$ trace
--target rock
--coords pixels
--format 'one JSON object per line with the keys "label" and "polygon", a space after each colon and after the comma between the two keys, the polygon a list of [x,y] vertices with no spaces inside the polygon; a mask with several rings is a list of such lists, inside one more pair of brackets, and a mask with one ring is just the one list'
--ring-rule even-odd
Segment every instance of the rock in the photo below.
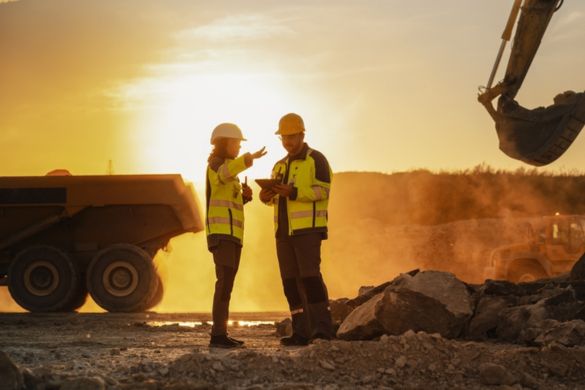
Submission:
{"label": "rock", "polygon": [[450,273],[437,271],[423,271],[411,276],[407,274],[402,275],[393,282],[392,286],[401,289],[406,289],[420,293],[433,298],[444,304],[456,317],[463,317],[467,318],[473,314],[474,306],[472,298],[465,284]]}
{"label": "rock", "polygon": [[363,295],[367,293],[371,290],[375,288],[375,286],[360,286],[358,290],[358,296],[359,296]]}
{"label": "rock", "polygon": [[508,307],[509,303],[505,297],[484,295],[477,305],[476,312],[469,323],[466,333],[466,337],[476,340],[483,340],[496,337],[496,331],[499,321],[498,317],[501,312]]}
{"label": "rock", "polygon": [[21,373],[5,352],[0,351],[0,390],[20,390],[23,386],[23,378]]}
{"label": "rock", "polygon": [[464,283],[455,278],[453,274],[435,271],[416,272],[413,277],[409,274],[402,274],[389,284],[383,292],[375,296],[352,311],[341,325],[337,333],[338,337],[345,339],[370,339],[385,334],[399,335],[409,330],[422,331],[429,333],[438,333],[445,337],[452,338],[460,335],[466,322],[473,313],[473,303],[470,295]]}
{"label": "rock", "polygon": [[355,298],[347,301],[346,304],[354,308],[360,306],[378,294],[382,293],[392,282],[386,282],[373,288],[368,290],[362,294]]}
{"label": "rock", "polygon": [[342,323],[337,333],[337,337],[348,340],[361,339],[371,339],[383,334],[384,330],[377,316],[379,315],[382,310],[384,293],[380,293],[352,311]]}
{"label": "rock", "polygon": [[329,301],[331,316],[333,321],[341,323],[351,312],[355,308],[346,303],[350,300],[346,298],[340,298],[342,299],[332,300]]}
{"label": "rock", "polygon": [[532,305],[526,305],[508,308],[502,311],[498,318],[498,325],[496,331],[498,338],[502,340],[514,342],[530,342],[534,335],[530,330],[534,328],[539,330],[542,326],[542,321],[546,320],[546,309],[544,304],[544,300]]}
{"label": "rock", "polygon": [[406,366],[407,362],[407,360],[405,356],[401,356],[397,358],[395,362],[395,366],[400,369],[404,368]]}
{"label": "rock", "polygon": [[585,281],[585,253],[573,266],[570,273],[570,279],[576,281]]}
{"label": "rock", "polygon": [[60,390],[105,390],[106,386],[105,382],[102,378],[98,377],[86,377],[84,378],[76,378],[68,379],[64,380],[61,384]]}
{"label": "rock", "polygon": [[574,321],[562,322],[554,321],[548,329],[543,330],[541,334],[535,338],[536,344],[545,345],[556,343],[566,346],[566,347],[581,346],[585,345],[585,322],[581,320],[572,320]]}
{"label": "rock", "polygon": [[508,281],[498,280],[487,280],[484,285],[480,290],[480,294],[503,296],[523,296],[535,294],[546,285],[546,281],[540,281],[516,284]]}
{"label": "rock", "polygon": [[277,337],[287,337],[292,335],[292,321],[289,317],[285,319],[276,323],[276,329],[275,333]]}
{"label": "rock", "polygon": [[[27,389],[38,389],[43,382],[42,379],[37,376],[28,368],[23,368],[21,372],[22,373],[24,386]],[[0,388],[2,388],[1,384]]]}
{"label": "rock", "polygon": [[487,385],[512,385],[517,382],[516,378],[506,370],[506,368],[500,365],[491,363],[484,363],[480,365],[479,370],[480,380],[482,384]]}
{"label": "rock", "polygon": [[320,360],[319,363],[319,365],[323,368],[327,370],[334,371],[335,369],[335,365],[332,363],[326,360]]}

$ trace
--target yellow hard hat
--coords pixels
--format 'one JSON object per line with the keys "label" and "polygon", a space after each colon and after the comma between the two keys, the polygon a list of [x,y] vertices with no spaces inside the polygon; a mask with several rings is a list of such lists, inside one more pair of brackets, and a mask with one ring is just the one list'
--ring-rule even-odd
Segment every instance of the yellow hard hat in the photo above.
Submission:
{"label": "yellow hard hat", "polygon": [[289,135],[301,133],[305,131],[305,128],[303,120],[298,114],[290,113],[285,115],[280,119],[279,123],[279,127],[275,134],[284,135]]}
{"label": "yellow hard hat", "polygon": [[210,143],[214,144],[217,139],[222,138],[231,138],[238,139],[243,141],[247,140],[243,136],[242,132],[238,126],[232,123],[222,123],[215,127],[212,133]]}

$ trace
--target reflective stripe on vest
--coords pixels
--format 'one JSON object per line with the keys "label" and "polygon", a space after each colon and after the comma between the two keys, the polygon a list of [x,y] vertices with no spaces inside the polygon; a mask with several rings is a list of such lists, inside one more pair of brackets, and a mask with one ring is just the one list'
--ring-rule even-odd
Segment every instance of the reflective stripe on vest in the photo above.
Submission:
{"label": "reflective stripe on vest", "polygon": [[319,210],[314,212],[311,210],[305,210],[303,211],[290,212],[289,214],[292,219],[305,218],[312,218],[314,214],[317,217],[327,217],[327,211],[325,210]]}
{"label": "reflective stripe on vest", "polygon": [[[220,217],[209,217],[208,219],[208,223],[211,224],[225,224],[230,225],[230,218]],[[236,227],[243,228],[244,224],[243,222],[232,218],[231,220],[231,224]]]}
{"label": "reflective stripe on vest", "polygon": [[243,210],[243,204],[239,204],[236,202],[225,200],[211,199],[209,203],[210,208],[211,207],[221,207],[232,208],[238,210]]}

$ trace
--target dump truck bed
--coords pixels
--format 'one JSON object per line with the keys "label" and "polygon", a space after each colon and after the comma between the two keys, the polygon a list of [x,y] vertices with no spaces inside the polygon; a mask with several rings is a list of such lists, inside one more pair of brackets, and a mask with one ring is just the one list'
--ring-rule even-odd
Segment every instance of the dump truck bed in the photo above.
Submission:
{"label": "dump truck bed", "polygon": [[[176,174],[166,175],[120,175],[98,176],[54,176],[32,177],[0,177],[0,207],[9,207],[49,205],[53,205],[65,207],[67,214],[72,215],[87,207],[97,207],[111,205],[138,205],[161,204],[168,205],[173,208],[182,225],[185,232],[197,232],[203,230],[200,214],[197,207],[192,187],[185,185],[180,175]],[[7,226],[1,226],[0,234],[6,233]]]}
{"label": "dump truck bed", "polygon": [[161,175],[58,176],[26,177],[0,177],[0,274],[6,270],[6,266],[18,252],[33,245],[50,245],[68,253],[84,255],[80,261],[87,262],[89,257],[99,249],[115,243],[128,243],[142,247],[153,256],[157,250],[165,246],[170,238],[188,232],[200,232],[204,227],[192,186],[186,185],[179,174]]}

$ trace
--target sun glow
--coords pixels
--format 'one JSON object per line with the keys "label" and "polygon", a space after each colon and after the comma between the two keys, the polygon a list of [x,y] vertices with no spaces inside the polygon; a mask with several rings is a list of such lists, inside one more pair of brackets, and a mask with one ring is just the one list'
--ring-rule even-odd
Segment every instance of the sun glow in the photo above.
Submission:
{"label": "sun glow", "polygon": [[130,90],[132,95],[146,97],[144,103],[147,109],[137,125],[142,136],[135,152],[147,172],[178,172],[188,179],[199,183],[203,182],[207,157],[211,149],[209,139],[212,129],[221,122],[232,122],[241,127],[248,142],[243,142],[241,152],[254,151],[266,145],[271,156],[256,162],[255,166],[246,172],[251,178],[267,177],[275,160],[285,153],[278,139],[274,134],[279,118],[284,114],[298,108],[293,90],[276,74],[224,73],[220,74],[178,75],[171,77],[145,81]]}

